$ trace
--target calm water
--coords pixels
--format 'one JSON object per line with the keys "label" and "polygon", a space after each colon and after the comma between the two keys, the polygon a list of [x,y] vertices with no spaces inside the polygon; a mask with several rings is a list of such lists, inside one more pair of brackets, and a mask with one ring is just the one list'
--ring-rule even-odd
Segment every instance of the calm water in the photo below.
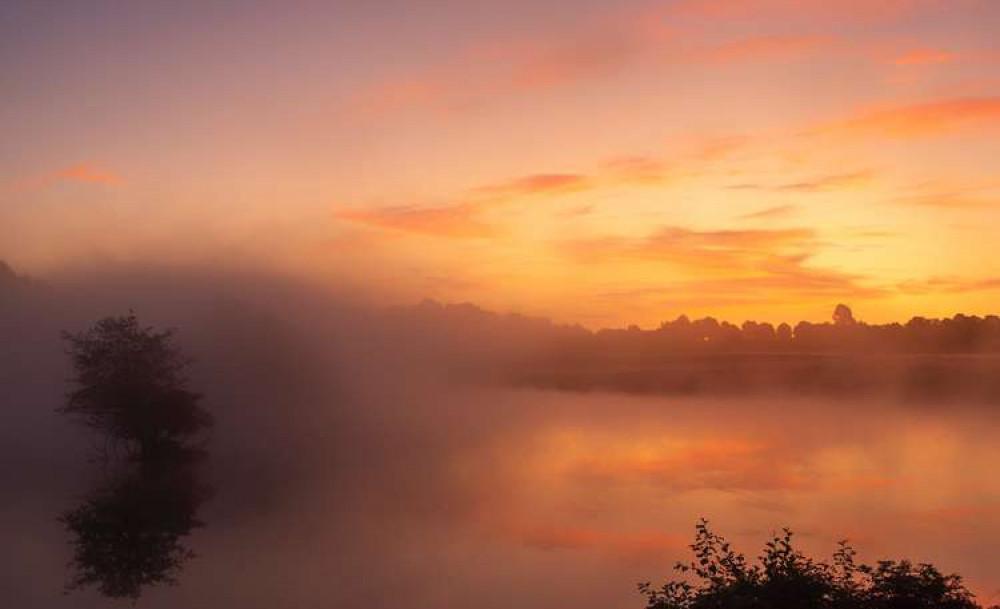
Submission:
{"label": "calm water", "polygon": [[[149,607],[452,607],[642,607],[635,582],[662,579],[683,554],[698,517],[705,517],[749,555],[755,555],[768,534],[783,524],[794,528],[806,550],[828,556],[840,537],[853,540],[864,558],[909,557],[962,573],[985,600],[996,600],[1000,562],[999,417],[991,407],[781,399],[720,400],[453,388],[421,381],[384,383],[374,373],[336,397],[305,391],[244,413],[239,424],[226,424],[252,390],[222,388],[215,393],[220,423],[206,472],[216,491],[200,514],[208,524],[188,540],[200,557],[189,563],[176,587],[150,590],[139,603]],[[0,574],[1,596],[19,607],[99,607],[112,605],[91,593],[62,594],[69,554],[64,533],[54,518],[81,496],[94,477],[77,430],[45,412],[19,422],[24,433],[4,435],[6,492],[2,496],[6,563]],[[62,442],[58,451],[40,449],[50,440]]]}

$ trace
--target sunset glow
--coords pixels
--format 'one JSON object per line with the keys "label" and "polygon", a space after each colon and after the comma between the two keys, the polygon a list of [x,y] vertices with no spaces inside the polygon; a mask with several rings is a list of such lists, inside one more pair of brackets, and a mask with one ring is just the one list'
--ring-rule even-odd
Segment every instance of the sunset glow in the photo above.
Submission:
{"label": "sunset glow", "polygon": [[50,609],[150,608],[667,609],[1000,609],[1000,255],[1000,0],[0,0],[0,536],[7,546],[0,570],[0,607]]}
{"label": "sunset glow", "polygon": [[900,0],[889,2],[783,0],[506,3],[485,6],[439,1],[418,6],[302,3],[290,12],[258,2],[237,12],[185,2],[168,9],[131,4],[67,5],[58,14],[38,11],[32,3],[6,5],[2,24],[5,152],[0,158],[2,256],[26,272],[43,276],[74,266],[153,259],[170,264],[217,262],[290,272],[336,287],[349,286],[381,302],[462,301],[597,327],[635,322],[648,326],[681,313],[773,321],[823,318],[833,301],[849,301],[870,321],[988,311],[996,296],[993,226],[999,217],[1000,101],[999,6],[987,0]]}

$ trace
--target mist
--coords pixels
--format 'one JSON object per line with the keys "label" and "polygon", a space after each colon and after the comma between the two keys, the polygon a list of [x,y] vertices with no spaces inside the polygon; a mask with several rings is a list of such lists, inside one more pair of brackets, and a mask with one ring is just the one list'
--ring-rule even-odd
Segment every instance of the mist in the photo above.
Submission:
{"label": "mist", "polygon": [[805,393],[762,385],[774,380],[767,371],[735,392],[691,391],[691,384],[634,387],[624,382],[547,383],[544,366],[583,330],[532,319],[493,315],[469,306],[424,305],[387,310],[283,277],[243,271],[125,267],[32,281],[9,274],[0,287],[0,400],[4,404],[0,440],[0,526],[8,546],[0,576],[0,591],[12,607],[102,607],[114,604],[88,591],[63,595],[69,552],[57,515],[82,497],[98,478],[85,432],[57,412],[72,374],[59,332],[82,330],[101,317],[134,311],[144,324],[177,329],[176,345],[193,359],[189,381],[216,419],[204,474],[214,493],[199,515],[206,524],[188,542],[198,556],[181,572],[178,586],[150,588],[139,602],[148,607],[398,606],[577,607],[638,606],[635,583],[663,578],[683,553],[696,518],[709,517],[733,538],[756,544],[780,525],[790,524],[803,533],[807,547],[828,554],[839,537],[853,537],[867,554],[908,555],[962,571],[986,598],[999,584],[990,567],[1000,561],[996,516],[1000,487],[980,474],[1000,463],[993,439],[1000,423],[989,399],[904,400],[894,375],[877,376],[878,391]]}

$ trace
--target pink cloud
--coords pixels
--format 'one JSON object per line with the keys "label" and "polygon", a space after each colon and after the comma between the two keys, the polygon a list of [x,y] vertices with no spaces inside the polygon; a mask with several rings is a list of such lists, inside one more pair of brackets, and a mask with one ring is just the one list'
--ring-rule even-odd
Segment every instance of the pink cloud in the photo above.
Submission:
{"label": "pink cloud", "polygon": [[833,2],[826,0],[682,0],[668,7],[668,12],[678,16],[714,20],[770,20],[777,19],[806,20],[822,22],[870,22],[896,19],[922,7],[933,6],[936,0],[840,0]]}

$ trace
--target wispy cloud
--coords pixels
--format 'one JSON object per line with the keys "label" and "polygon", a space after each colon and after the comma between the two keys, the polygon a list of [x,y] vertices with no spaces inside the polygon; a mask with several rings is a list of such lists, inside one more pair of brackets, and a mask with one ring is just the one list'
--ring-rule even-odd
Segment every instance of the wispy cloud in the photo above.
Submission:
{"label": "wispy cloud", "polygon": [[734,297],[756,302],[765,291],[772,300],[779,294],[801,298],[814,297],[826,298],[844,296],[871,298],[886,295],[886,290],[864,284],[864,277],[831,269],[815,268],[808,262],[826,246],[813,229],[797,228],[770,230],[760,229],[702,231],[668,225],[645,237],[611,237],[576,240],[563,244],[564,251],[575,260],[589,265],[649,264],[671,270],[670,278],[646,294],[650,297],[666,297],[672,299],[694,297],[708,303]]}
{"label": "wispy cloud", "polygon": [[959,184],[946,181],[931,181],[917,185],[896,198],[896,202],[905,205],[932,207],[947,209],[971,209],[989,207],[1000,207],[1000,194],[996,185],[964,183]]}
{"label": "wispy cloud", "polygon": [[667,6],[663,12],[668,15],[719,21],[775,20],[773,19],[863,23],[896,19],[922,7],[933,6],[936,0],[884,0],[878,3],[867,0],[839,0],[833,3],[826,0],[682,0]]}
{"label": "wispy cloud", "polygon": [[915,66],[938,65],[949,63],[955,60],[956,54],[941,49],[931,48],[920,48],[907,51],[897,55],[892,59],[892,63],[898,66]]}
{"label": "wispy cloud", "polygon": [[492,198],[503,198],[542,194],[547,194],[577,191],[587,188],[589,180],[587,176],[581,174],[567,173],[539,173],[519,177],[508,181],[472,188],[472,193]]}
{"label": "wispy cloud", "polygon": [[431,206],[401,206],[361,210],[339,210],[334,213],[335,218],[372,227],[431,236],[466,239],[471,238],[478,239],[495,237],[500,233],[496,227],[480,218],[482,209],[480,205],[470,203],[435,207]]}
{"label": "wispy cloud", "polygon": [[467,190],[459,200],[436,205],[408,205],[368,209],[338,210],[333,213],[336,218],[370,226],[432,236],[454,238],[491,238],[499,236],[503,231],[485,219],[486,214],[491,210],[516,200],[536,196],[565,194],[591,187],[591,178],[587,175],[568,173],[538,173],[525,175],[501,182],[474,187]]}
{"label": "wispy cloud", "polygon": [[1000,97],[982,97],[946,100],[922,104],[861,111],[854,116],[842,121],[817,126],[812,132],[822,134],[872,136],[895,138],[906,138],[941,134],[972,126],[1000,126]]}
{"label": "wispy cloud", "polygon": [[109,169],[96,164],[88,163],[80,163],[63,168],[55,171],[50,174],[50,178],[54,180],[66,180],[86,183],[91,184],[100,184],[112,186],[116,186],[124,184],[125,180],[117,173]]}
{"label": "wispy cloud", "polygon": [[751,269],[792,252],[797,255],[814,250],[817,239],[814,231],[809,229],[759,230],[729,230],[701,231],[675,226],[666,226],[645,237],[609,237],[578,240],[566,244],[567,251],[575,257],[587,261],[641,260],[662,262],[673,266],[686,267],[700,271],[711,270],[733,272]]}
{"label": "wispy cloud", "polygon": [[787,204],[785,205],[780,205],[767,208],[741,216],[742,219],[753,220],[762,220],[788,217],[794,214],[798,208],[793,205]]}
{"label": "wispy cloud", "polygon": [[66,182],[113,187],[123,186],[126,182],[120,174],[104,166],[94,163],[78,163],[44,173],[31,175],[13,181],[9,184],[10,188],[16,192],[33,191],[44,188],[57,183]]}
{"label": "wispy cloud", "polygon": [[820,192],[853,187],[871,182],[877,176],[873,170],[863,170],[851,172],[822,175],[803,180],[772,185],[757,183],[745,183],[735,184],[727,187],[734,190],[760,190],[782,192]]}
{"label": "wispy cloud", "polygon": [[[443,237],[464,238],[486,238],[499,236],[502,232],[485,218],[489,212],[520,201],[532,198],[557,197],[589,190],[624,185],[650,186],[660,184],[672,175],[665,162],[653,158],[640,156],[622,156],[600,164],[588,172],[538,172],[469,188],[451,200],[437,205],[407,205],[368,209],[337,210],[333,213],[336,218],[370,226]],[[582,215],[591,211],[593,207],[576,205],[571,215]]]}
{"label": "wispy cloud", "polygon": [[609,26],[578,30],[535,41],[510,43],[498,42],[459,52],[458,58],[448,65],[433,66],[383,79],[360,91],[350,104],[351,112],[377,117],[404,110],[421,109],[444,113],[472,108],[499,98],[521,92],[548,89],[615,74],[634,63],[658,38],[632,24]]}
{"label": "wispy cloud", "polygon": [[671,27],[677,16],[699,16],[714,19],[744,19],[746,15],[759,16],[769,11],[783,17],[792,16],[825,19],[850,15],[862,20],[876,16],[895,15],[915,2],[897,0],[879,3],[857,0],[845,0],[851,5],[843,10],[829,10],[828,3],[805,0],[757,0],[733,2],[716,0],[705,1],[673,3],[657,10],[620,10],[605,15],[598,23],[586,24],[532,40],[498,40],[455,51],[447,62],[380,77],[362,89],[348,102],[348,114],[380,118],[399,112],[422,110],[445,114],[475,108],[513,95],[535,92],[613,76],[636,67],[693,64],[725,64],[751,61],[808,59],[823,51],[851,48],[836,36],[810,33],[780,33],[706,42],[701,36],[687,36]]}
{"label": "wispy cloud", "polygon": [[797,59],[804,58],[820,50],[832,48],[837,43],[836,39],[826,36],[782,35],[768,35],[749,38],[728,42],[710,48],[700,53],[700,56],[709,61],[721,63],[765,59]]}
{"label": "wispy cloud", "polygon": [[979,292],[1000,290],[1000,278],[977,278],[941,277],[935,277],[927,279],[906,281],[900,284],[899,288],[902,292],[910,294],[957,293]]}

